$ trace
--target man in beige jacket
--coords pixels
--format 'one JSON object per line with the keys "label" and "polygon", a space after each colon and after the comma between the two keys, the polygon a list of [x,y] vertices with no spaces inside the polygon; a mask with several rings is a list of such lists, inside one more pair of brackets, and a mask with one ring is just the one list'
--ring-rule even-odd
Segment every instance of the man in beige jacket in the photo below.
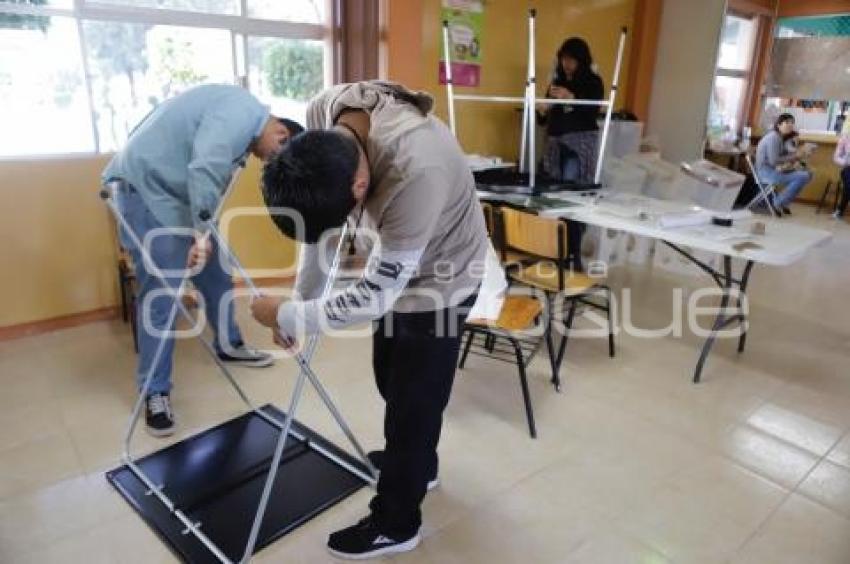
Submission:
{"label": "man in beige jacket", "polygon": [[[463,323],[478,294],[489,244],[473,180],[464,155],[448,128],[431,114],[432,97],[391,83],[368,82],[335,86],[313,99],[308,110],[308,131],[296,137],[267,165],[263,176],[265,201],[270,208],[290,208],[299,213],[303,223],[281,215],[274,218],[283,234],[305,242],[296,285],[298,299],[288,302],[262,297],[251,304],[254,317],[276,333],[295,338],[375,320],[372,357],[376,384],[386,404],[384,423],[386,448],[369,456],[380,471],[378,491],[370,504],[370,514],[358,523],[331,535],[327,546],[334,556],[359,559],[411,550],[419,543],[420,505],[428,489],[437,485],[437,446],[456,367]],[[362,236],[357,227],[372,226],[378,239],[360,279],[322,301],[320,292],[327,270],[317,243],[325,231],[342,225],[345,220],[354,224],[353,244]]]}

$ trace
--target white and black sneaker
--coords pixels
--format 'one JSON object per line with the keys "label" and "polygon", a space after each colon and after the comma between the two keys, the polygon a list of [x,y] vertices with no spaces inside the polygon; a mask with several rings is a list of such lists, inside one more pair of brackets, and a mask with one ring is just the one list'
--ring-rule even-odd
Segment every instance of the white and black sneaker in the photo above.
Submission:
{"label": "white and black sneaker", "polygon": [[222,351],[218,353],[219,359],[226,363],[230,363],[248,367],[261,368],[271,366],[274,362],[273,355],[248,347],[243,343],[234,347],[230,347],[227,351]]}
{"label": "white and black sneaker", "polygon": [[421,539],[418,532],[406,539],[396,539],[382,533],[378,528],[370,515],[359,522],[355,525],[329,535],[327,546],[330,553],[337,558],[356,560],[360,560],[411,551],[418,545]]}
{"label": "white and black sneaker", "polygon": [[[367,454],[369,459],[378,472],[379,476],[383,463],[384,455],[384,451],[372,451]],[[427,491],[430,491],[439,486],[440,482],[437,474],[435,471],[434,475],[429,478],[427,485]]]}
{"label": "white and black sneaker", "polygon": [[156,437],[165,437],[173,434],[175,425],[174,418],[170,403],[170,398],[168,394],[156,393],[149,395],[146,401],[146,428],[148,433]]}

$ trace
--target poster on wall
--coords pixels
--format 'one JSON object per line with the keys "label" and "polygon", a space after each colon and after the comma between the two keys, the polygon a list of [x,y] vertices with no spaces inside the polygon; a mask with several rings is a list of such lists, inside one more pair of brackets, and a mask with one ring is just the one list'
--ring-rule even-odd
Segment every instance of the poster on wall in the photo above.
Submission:
{"label": "poster on wall", "polygon": [[[448,21],[450,52],[452,62],[452,77],[454,85],[476,87],[480,84],[482,33],[483,27],[483,3],[479,0],[442,0],[441,21]],[[446,84],[444,52],[441,45],[441,60],[439,64],[439,84]]]}

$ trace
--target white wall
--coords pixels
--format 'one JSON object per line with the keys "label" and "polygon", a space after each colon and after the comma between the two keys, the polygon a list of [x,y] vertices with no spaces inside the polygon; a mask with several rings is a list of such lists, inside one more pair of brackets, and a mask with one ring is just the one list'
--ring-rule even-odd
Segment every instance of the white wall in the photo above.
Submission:
{"label": "white wall", "polygon": [[719,42],[720,32],[726,7],[726,0],[664,0],[649,114],[649,128],[647,134],[658,136],[664,159],[674,163],[692,160],[701,157]]}

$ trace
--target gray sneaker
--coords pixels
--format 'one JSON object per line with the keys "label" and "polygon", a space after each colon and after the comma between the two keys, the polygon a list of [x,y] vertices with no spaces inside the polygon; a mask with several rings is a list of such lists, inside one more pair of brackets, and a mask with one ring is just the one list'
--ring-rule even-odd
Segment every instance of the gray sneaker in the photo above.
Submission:
{"label": "gray sneaker", "polygon": [[249,347],[243,344],[218,353],[218,357],[222,362],[235,364],[248,367],[261,368],[271,366],[274,362],[272,355]]}

